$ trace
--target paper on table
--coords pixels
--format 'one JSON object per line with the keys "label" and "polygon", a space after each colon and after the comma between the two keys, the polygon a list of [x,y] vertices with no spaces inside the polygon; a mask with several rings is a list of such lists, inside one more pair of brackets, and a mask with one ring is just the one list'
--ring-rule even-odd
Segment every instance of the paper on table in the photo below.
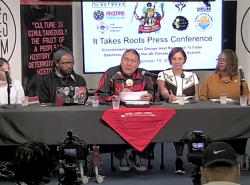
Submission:
{"label": "paper on table", "polygon": [[127,104],[131,104],[138,105],[138,104],[141,105],[149,104],[149,101],[123,101]]}
{"label": "paper on table", "polygon": [[[227,98],[227,102],[234,102],[237,101],[229,98]],[[211,101],[216,102],[220,102],[220,99],[210,99]]]}
{"label": "paper on table", "polygon": [[[194,96],[186,96],[185,99],[185,103],[190,103],[190,100],[194,98]],[[173,102],[170,103],[179,103],[178,100],[178,98],[175,98],[177,99]]]}
{"label": "paper on table", "polygon": [[187,96],[186,95],[185,100],[192,99],[195,97],[193,96]]}
{"label": "paper on table", "polygon": [[143,95],[148,94],[148,91],[140,91],[136,92],[120,92],[120,97],[121,101],[137,101],[142,100],[139,98]]}

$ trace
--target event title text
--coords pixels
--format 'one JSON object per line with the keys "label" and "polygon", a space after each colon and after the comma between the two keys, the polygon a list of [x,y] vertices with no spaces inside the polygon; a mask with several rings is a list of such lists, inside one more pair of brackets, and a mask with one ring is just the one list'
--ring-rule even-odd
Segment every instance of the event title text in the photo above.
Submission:
{"label": "event title text", "polygon": [[[167,38],[156,38],[152,37],[142,38],[141,37],[135,38],[124,37],[123,39],[104,38],[98,38],[100,39],[94,38],[93,39],[93,43],[96,44],[108,44],[106,45],[113,44],[121,44],[122,42],[125,44],[145,43],[165,43],[169,42],[169,39]],[[171,42],[181,42],[179,43],[186,42],[211,42],[212,40],[212,36],[194,37],[184,36],[186,37],[181,37],[171,36],[170,39]]]}

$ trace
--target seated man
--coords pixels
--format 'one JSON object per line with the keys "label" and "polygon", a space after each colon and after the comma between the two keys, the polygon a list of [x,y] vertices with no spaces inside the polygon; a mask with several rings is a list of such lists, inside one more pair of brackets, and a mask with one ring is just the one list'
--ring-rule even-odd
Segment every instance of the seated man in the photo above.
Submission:
{"label": "seated man", "polygon": [[56,91],[57,87],[68,87],[70,86],[75,87],[79,87],[83,86],[86,87],[86,83],[85,79],[81,76],[75,73],[73,69],[74,61],[73,55],[71,51],[67,48],[63,46],[59,46],[50,52],[50,59],[53,60],[53,71],[49,74],[43,77],[39,87],[38,95],[40,104],[41,103],[55,103],[56,101]]}
{"label": "seated man", "polygon": [[[119,96],[119,91],[148,91],[148,94],[142,96],[141,99],[150,101],[153,97],[153,88],[152,79],[147,76],[142,76],[141,73],[145,69],[138,68],[140,63],[140,57],[137,51],[133,49],[125,51],[121,59],[121,64],[118,66],[112,67],[107,70],[100,81],[99,86],[96,93],[100,98],[100,102],[111,102],[113,95]],[[137,151],[133,149],[129,156],[129,160],[135,165],[135,169],[139,171],[144,171],[147,169],[144,165],[143,167],[141,158],[149,158],[154,148],[155,144],[149,144],[147,148],[142,152]],[[115,157],[120,159],[120,163],[119,168],[122,171],[129,171],[130,167],[126,150],[115,151]],[[119,70],[121,74],[114,82],[114,84],[109,81]],[[117,148],[127,149],[128,147],[123,145]],[[112,147],[113,152],[115,148]]]}
{"label": "seated man", "polygon": [[28,142],[21,145],[20,145],[14,153],[13,158],[13,169],[15,176],[15,181],[16,181],[18,185],[20,185],[24,183],[28,185],[43,185],[50,182],[50,177],[52,177],[52,172],[53,168],[52,157],[49,149],[45,144],[38,142]]}
{"label": "seated man", "polygon": [[222,142],[213,142],[206,147],[203,153],[202,160],[202,174],[203,178],[207,181],[207,185],[240,185],[236,183],[236,182],[240,175],[240,167],[237,161],[237,156],[234,150],[229,144]]}

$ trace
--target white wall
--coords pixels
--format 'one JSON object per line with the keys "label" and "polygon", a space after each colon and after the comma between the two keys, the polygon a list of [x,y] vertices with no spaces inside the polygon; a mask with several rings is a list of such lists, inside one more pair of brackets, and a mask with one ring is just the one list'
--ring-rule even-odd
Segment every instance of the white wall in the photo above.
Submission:
{"label": "white wall", "polygon": [[[240,65],[241,65],[244,70],[246,80],[248,83],[249,85],[250,81],[250,73],[247,71],[250,71],[250,52],[249,54],[250,48],[250,4],[250,0],[238,0],[237,3],[237,14],[236,41],[236,53],[238,57]],[[246,50],[248,49],[249,51]],[[245,18],[244,16],[245,14]],[[242,26],[242,30],[241,28]],[[243,42],[244,40],[244,44]],[[245,47],[244,45],[245,43]]]}
{"label": "white wall", "polygon": [[[83,74],[83,65],[82,46],[82,34],[81,15],[81,3],[79,2],[74,2],[73,5],[73,50],[75,62],[75,64],[74,68],[75,72],[83,76],[87,82],[88,89],[89,88],[93,88],[93,89],[97,88],[99,81],[102,76],[101,74]],[[207,75],[213,72],[209,71],[197,71],[196,74],[200,77],[201,83]]]}

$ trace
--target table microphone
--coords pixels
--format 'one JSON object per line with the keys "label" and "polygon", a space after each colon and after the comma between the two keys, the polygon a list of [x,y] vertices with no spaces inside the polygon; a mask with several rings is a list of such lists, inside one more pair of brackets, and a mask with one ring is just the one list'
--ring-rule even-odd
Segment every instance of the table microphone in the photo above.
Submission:
{"label": "table microphone", "polygon": [[15,105],[11,105],[10,98],[10,94],[12,85],[12,81],[9,74],[9,69],[5,68],[1,70],[5,72],[5,73],[8,86],[7,87],[8,99],[8,103],[7,105],[3,105],[2,108],[6,109],[10,109],[15,108],[17,107]]}
{"label": "table microphone", "polygon": [[243,83],[245,80],[244,74],[243,70],[241,66],[238,67],[241,80],[240,83],[240,95],[243,95]]}
{"label": "table microphone", "polygon": [[121,75],[121,72],[119,71],[113,76],[112,77],[110,80],[112,82],[115,80],[117,80],[115,79]]}
{"label": "table microphone", "polygon": [[143,76],[151,76],[149,77],[153,78],[153,83],[154,81],[153,87],[154,91],[153,96],[153,102],[150,103],[153,105],[159,105],[163,104],[160,102],[156,102],[156,96],[157,88],[156,90],[157,87],[156,82],[158,75],[153,73],[151,73],[147,71],[142,71],[141,74]]}
{"label": "table microphone", "polygon": [[7,82],[9,87],[12,87],[12,82],[9,74],[9,70],[6,68],[5,68],[1,70],[5,72]]}
{"label": "table microphone", "polygon": [[241,80],[243,83],[245,80],[244,73],[242,67],[243,66],[240,66],[238,67]]}
{"label": "table microphone", "polygon": [[141,74],[143,76],[149,76],[153,78],[157,78],[159,76],[157,74],[151,73],[147,71],[142,71]]}

